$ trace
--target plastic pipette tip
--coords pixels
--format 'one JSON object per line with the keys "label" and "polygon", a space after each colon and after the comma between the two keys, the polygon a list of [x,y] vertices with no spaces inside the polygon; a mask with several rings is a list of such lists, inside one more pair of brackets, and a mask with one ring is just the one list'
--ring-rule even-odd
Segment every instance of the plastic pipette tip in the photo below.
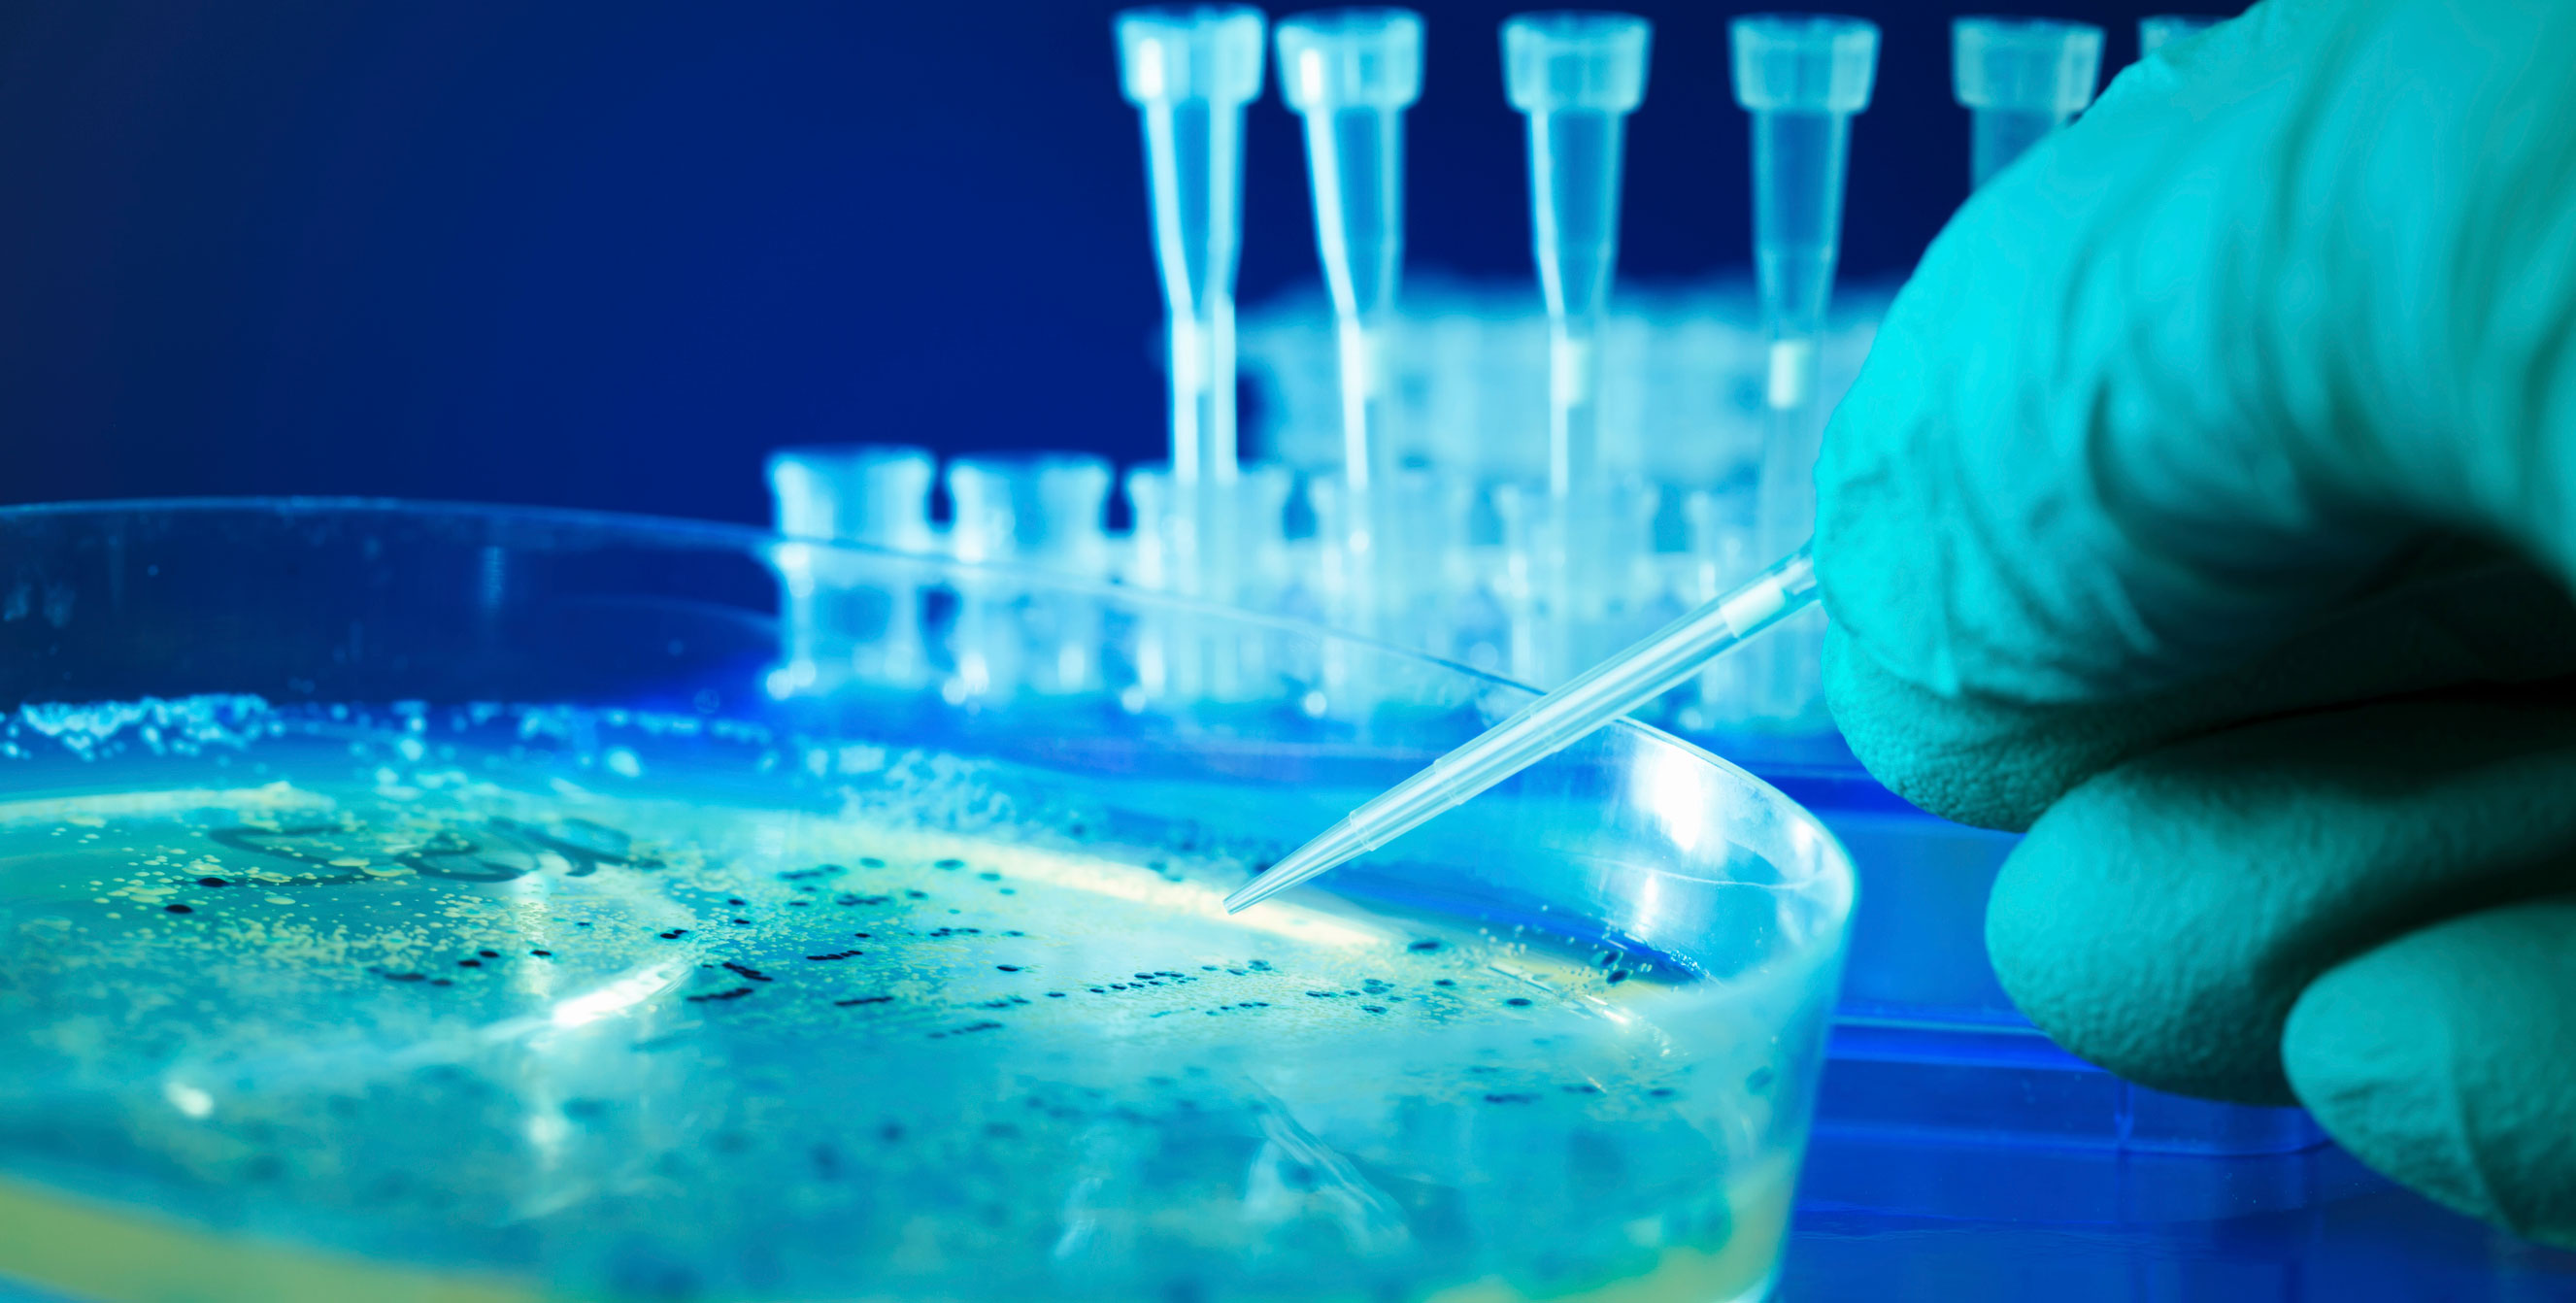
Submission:
{"label": "plastic pipette tip", "polygon": [[1365,852],[1368,848],[1350,834],[1349,821],[1345,820],[1229,894],[1222,903],[1228,913],[1238,912],[1318,876]]}
{"label": "plastic pipette tip", "polygon": [[1390,840],[1526,769],[1691,677],[1713,660],[1815,602],[1817,592],[1810,550],[1802,546],[1755,577],[1634,644],[1436,760],[1431,765],[1361,805],[1348,816],[1224,898],[1226,911],[1234,913],[1311,879]]}

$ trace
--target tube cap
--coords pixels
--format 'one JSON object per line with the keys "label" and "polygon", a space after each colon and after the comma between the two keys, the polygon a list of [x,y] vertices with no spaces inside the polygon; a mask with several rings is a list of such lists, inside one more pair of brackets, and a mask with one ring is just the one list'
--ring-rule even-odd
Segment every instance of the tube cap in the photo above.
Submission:
{"label": "tube cap", "polygon": [[1957,18],[1953,21],[1954,93],[1958,103],[1973,110],[2001,110],[2072,115],[2091,103],[2098,79],[2104,39],[2103,28],[2085,23],[1985,16]]}
{"label": "tube cap", "polygon": [[1745,15],[1729,21],[1734,93],[1741,108],[1756,112],[1781,111],[1850,114],[1866,109],[1871,97],[1880,39],[1879,27],[1866,20],[1838,15],[1773,13]]}
{"label": "tube cap", "polygon": [[925,550],[932,542],[927,508],[936,459],[928,449],[903,445],[839,445],[782,448],[766,459],[777,532],[791,537],[858,542],[914,550]]}
{"label": "tube cap", "polygon": [[950,544],[960,559],[981,562],[1020,559],[1051,561],[1075,569],[1086,569],[1100,560],[1104,510],[1113,477],[1109,462],[1092,454],[1034,453],[958,456],[947,465],[946,477],[955,513]]}
{"label": "tube cap", "polygon": [[1507,95],[1513,107],[1526,113],[1582,110],[1627,113],[1641,104],[1646,83],[1651,23],[1639,16],[1614,12],[1559,11],[1514,15],[1502,24]]}
{"label": "tube cap", "polygon": [[1331,112],[1343,108],[1402,109],[1417,100],[1421,88],[1423,23],[1419,14],[1403,8],[1345,8],[1309,12],[1281,20],[1276,29],[1279,84],[1287,106],[1299,113]]}
{"label": "tube cap", "polygon": [[1124,98],[1140,106],[1200,99],[1230,106],[1248,103],[1259,96],[1263,74],[1264,18],[1260,10],[1244,4],[1136,8],[1118,12],[1114,21]]}
{"label": "tube cap", "polygon": [[2213,15],[2181,14],[2164,14],[2144,17],[2139,20],[2139,34],[2141,57],[2151,55],[2168,43],[2183,39],[2225,20]]}

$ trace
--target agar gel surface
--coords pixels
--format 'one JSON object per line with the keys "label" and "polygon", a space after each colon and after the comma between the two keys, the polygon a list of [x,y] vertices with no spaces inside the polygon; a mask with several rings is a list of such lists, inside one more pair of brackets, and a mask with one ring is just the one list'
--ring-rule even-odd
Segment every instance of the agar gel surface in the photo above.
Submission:
{"label": "agar gel surface", "polygon": [[99,1299],[1308,1299],[1729,1298],[1759,1290],[1783,1234],[1796,1154],[1769,1147],[1776,1046],[1754,1025],[1732,1035],[1722,989],[1659,957],[1532,931],[1283,901],[1229,920],[1216,902],[1243,871],[1215,856],[1088,841],[1059,811],[1021,820],[951,757],[869,754],[859,788],[816,778],[840,761],[564,712],[278,714],[253,705],[163,730],[147,745],[84,746],[0,763],[0,1275]]}

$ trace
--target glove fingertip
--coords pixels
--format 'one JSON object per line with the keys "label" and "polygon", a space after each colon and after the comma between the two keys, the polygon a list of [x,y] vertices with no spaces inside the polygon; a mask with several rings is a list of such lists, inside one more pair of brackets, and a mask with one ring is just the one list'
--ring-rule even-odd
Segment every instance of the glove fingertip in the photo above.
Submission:
{"label": "glove fingertip", "polygon": [[1882,669],[1839,628],[1829,626],[1822,667],[1829,711],[1857,759],[1882,785],[1922,810],[1966,825],[2023,832],[2077,775],[2058,773],[2049,747],[2014,747],[2021,730],[1998,726],[1992,710],[1928,692]]}
{"label": "glove fingertip", "polygon": [[2576,899],[2560,897],[2493,908],[2419,930],[2345,962],[2312,982],[2291,1010],[2282,1038],[2283,1062],[2293,1089],[2330,1135],[2369,1165],[2447,1206],[2544,1243],[2576,1249],[2576,1012],[2565,997],[2576,988]]}

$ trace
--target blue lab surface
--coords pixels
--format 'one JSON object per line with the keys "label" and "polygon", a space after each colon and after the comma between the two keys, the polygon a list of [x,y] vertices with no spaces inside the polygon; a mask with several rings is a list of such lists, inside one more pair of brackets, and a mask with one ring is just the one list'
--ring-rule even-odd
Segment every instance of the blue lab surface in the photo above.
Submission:
{"label": "blue lab surface", "polygon": [[1822,817],[1853,853],[1862,884],[1831,1052],[1837,1069],[1825,1082],[1819,1110],[1829,1123],[1881,1136],[2072,1152],[2230,1156],[2292,1153],[2323,1144],[2323,1134],[2303,1110],[2223,1104],[2166,1094],[2126,1083],[2052,1045],[2016,1010],[1993,974],[1982,944],[1985,904],[1998,869],[2018,837],[1951,823],[1915,810],[1871,780],[1831,736],[1758,742],[1703,738],[1718,753],[1734,756]]}
{"label": "blue lab surface", "polygon": [[[1998,1149],[1849,1135],[1827,1128],[1813,1142],[1779,1296],[1783,1303],[1972,1298],[1990,1302],[2183,1300],[2199,1303],[2376,1303],[2380,1300],[2576,1300],[2576,1255],[2534,1247],[2396,1188],[2330,1145],[2294,1154],[2227,1158]],[[1828,1092],[1847,1063],[1828,1067]]]}

